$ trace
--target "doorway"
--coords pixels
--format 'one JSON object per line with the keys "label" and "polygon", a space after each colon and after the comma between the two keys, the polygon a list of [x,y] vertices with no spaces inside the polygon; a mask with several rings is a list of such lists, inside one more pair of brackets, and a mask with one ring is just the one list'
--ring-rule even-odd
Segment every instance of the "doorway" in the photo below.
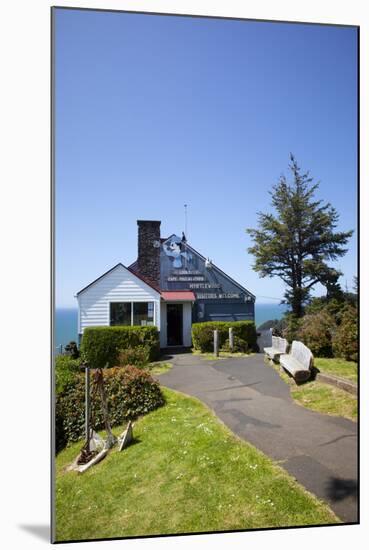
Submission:
{"label": "doorway", "polygon": [[167,346],[183,346],[183,304],[167,304]]}

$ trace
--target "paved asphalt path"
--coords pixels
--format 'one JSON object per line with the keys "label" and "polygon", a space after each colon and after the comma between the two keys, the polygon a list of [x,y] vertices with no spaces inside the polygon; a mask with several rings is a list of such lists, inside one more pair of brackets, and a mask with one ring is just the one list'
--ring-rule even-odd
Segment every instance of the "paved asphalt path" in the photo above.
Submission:
{"label": "paved asphalt path", "polygon": [[167,356],[174,366],[171,370],[160,376],[161,383],[168,387],[196,397],[205,402],[232,431],[252,444],[276,461],[304,486],[318,497],[327,501],[340,519],[346,523],[358,522],[357,501],[357,424],[344,418],[330,416],[314,412],[294,403],[288,387],[273,368],[265,363],[263,354],[256,354],[246,358],[219,359],[213,362],[188,353]]}

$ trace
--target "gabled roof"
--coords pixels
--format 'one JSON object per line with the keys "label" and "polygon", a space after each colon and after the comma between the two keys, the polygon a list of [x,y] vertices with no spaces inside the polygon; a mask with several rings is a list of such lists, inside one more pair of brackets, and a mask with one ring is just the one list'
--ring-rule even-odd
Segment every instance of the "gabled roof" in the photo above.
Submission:
{"label": "gabled roof", "polygon": [[128,267],[128,268],[120,262],[114,266],[99,277],[86,286],[76,293],[76,296],[78,296],[97,282],[113,271],[120,266],[121,267],[122,267],[128,271],[146,284],[152,288],[157,292],[160,293],[160,288],[155,286],[140,274],[137,273]]}
{"label": "gabled roof", "polygon": [[127,269],[136,276],[144,282],[156,290],[160,293],[160,287],[159,285],[155,285],[143,275],[138,271],[138,260],[129,265]]}
{"label": "gabled roof", "polygon": [[159,293],[160,293],[160,286],[158,285],[153,284],[152,282],[143,275],[134,269],[133,270],[130,266],[127,268],[125,268],[138,278],[144,282],[149,286],[155,290]]}
{"label": "gabled roof", "polygon": [[134,271],[132,272],[136,272],[138,269],[138,260],[136,259],[133,263],[128,266],[128,269]]}
{"label": "gabled roof", "polygon": [[[253,294],[247,289],[227,274],[217,266],[213,263],[212,262],[212,267],[214,268],[235,285],[239,287],[242,291],[246,292],[248,295],[254,297],[252,298],[256,298],[257,297]],[[188,241],[186,244],[187,249],[191,250],[194,253],[199,256],[202,260],[206,261],[206,258],[195,249],[188,244]]]}
{"label": "gabled roof", "polygon": [[[226,278],[243,291],[251,297],[255,298],[257,297],[242,285],[236,281],[217,266],[212,262],[212,266]],[[136,260],[127,268],[131,271],[136,275],[139,276],[138,271],[138,260]],[[201,258],[202,260],[206,261],[206,258],[195,249],[186,242],[186,247]],[[160,238],[161,242],[163,243],[169,239],[174,236],[178,237],[180,239],[174,232],[173,234],[166,238]],[[156,287],[155,290],[159,290]]]}

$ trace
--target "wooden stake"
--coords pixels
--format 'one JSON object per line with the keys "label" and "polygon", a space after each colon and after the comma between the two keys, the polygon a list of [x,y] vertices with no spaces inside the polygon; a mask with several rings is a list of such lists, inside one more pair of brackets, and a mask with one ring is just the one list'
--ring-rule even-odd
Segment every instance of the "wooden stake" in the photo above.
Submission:
{"label": "wooden stake", "polygon": [[233,354],[234,348],[234,338],[233,327],[229,327],[229,344],[230,350]]}

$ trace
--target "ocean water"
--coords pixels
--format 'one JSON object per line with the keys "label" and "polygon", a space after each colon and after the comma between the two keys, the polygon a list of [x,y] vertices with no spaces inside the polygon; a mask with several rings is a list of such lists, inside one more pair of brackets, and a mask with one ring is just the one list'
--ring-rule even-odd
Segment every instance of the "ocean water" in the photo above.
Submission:
{"label": "ocean water", "polygon": [[282,305],[278,303],[259,303],[261,304],[256,303],[255,308],[255,319],[256,327],[258,327],[263,323],[269,320],[281,319],[287,310],[287,305]]}
{"label": "ocean water", "polygon": [[55,312],[55,343],[56,351],[60,350],[60,346],[64,346],[70,342],[70,341],[74,341],[78,343],[78,310],[74,308],[57,308]]}
{"label": "ocean water", "polygon": [[[56,352],[62,344],[63,347],[71,341],[75,341],[78,342],[78,310],[73,308],[57,308],[55,316],[55,340]],[[255,307],[255,319],[257,328],[261,324],[268,320],[281,318],[286,310],[286,306],[277,304],[257,303]]]}

